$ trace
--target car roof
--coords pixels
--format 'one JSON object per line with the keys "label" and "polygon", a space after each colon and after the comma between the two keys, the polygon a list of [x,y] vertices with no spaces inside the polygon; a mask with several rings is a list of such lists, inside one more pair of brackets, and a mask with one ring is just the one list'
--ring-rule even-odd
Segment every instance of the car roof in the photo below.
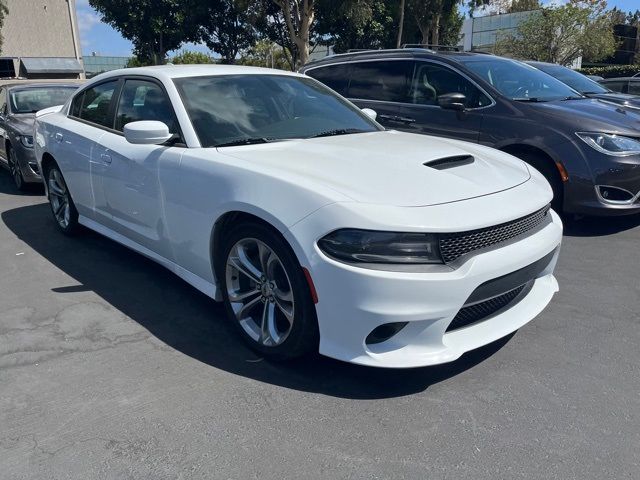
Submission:
{"label": "car roof", "polygon": [[0,81],[0,87],[11,89],[18,87],[21,88],[44,87],[54,86],[58,87],[63,86],[74,87],[78,87],[86,81],[84,80],[65,79],[63,80],[20,80],[12,79],[14,80]]}
{"label": "car roof", "polygon": [[425,48],[403,48],[396,49],[368,50],[331,55],[309,63],[304,66],[301,70],[302,71],[324,65],[360,60],[384,59],[389,58],[400,59],[404,58],[411,59],[423,58],[428,59],[445,59],[450,61],[459,63],[462,58],[466,61],[482,60],[490,57],[499,61],[510,61],[512,60],[486,53],[478,52],[436,51]]}
{"label": "car roof", "polygon": [[128,68],[115,70],[103,73],[93,78],[91,82],[92,83],[114,77],[126,75],[135,76],[146,76],[162,80],[170,80],[178,78],[210,76],[227,75],[271,75],[302,76],[296,73],[277,69],[247,66],[211,64],[191,65],[172,65],[168,65]]}
{"label": "car roof", "polygon": [[601,82],[614,81],[636,81],[640,82],[640,77],[612,77],[601,80]]}

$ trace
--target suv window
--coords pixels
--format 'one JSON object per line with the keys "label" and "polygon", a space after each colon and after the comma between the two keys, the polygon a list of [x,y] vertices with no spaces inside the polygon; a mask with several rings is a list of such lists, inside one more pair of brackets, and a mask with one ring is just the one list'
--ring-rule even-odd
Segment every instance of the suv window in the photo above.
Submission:
{"label": "suv window", "polygon": [[627,84],[627,81],[608,81],[606,82],[602,82],[603,85],[609,89],[615,92],[625,93],[625,88]]}
{"label": "suv window", "polygon": [[349,81],[349,64],[339,64],[313,69],[307,72],[308,75],[316,79],[343,96],[346,95]]}
{"label": "suv window", "polygon": [[437,98],[441,95],[451,93],[461,93],[465,95],[466,99],[465,106],[468,108],[476,108],[486,106],[491,104],[491,99],[488,97],[471,82],[460,74],[444,66],[439,65],[426,62],[418,62],[410,93],[410,101],[415,104],[430,105],[437,105]]}
{"label": "suv window", "polygon": [[378,61],[374,62],[351,63],[351,80],[347,95],[351,98],[399,102],[407,102],[413,73],[413,61]]}
{"label": "suv window", "polygon": [[640,95],[640,81],[633,81],[633,80],[629,82],[628,87],[628,93],[634,95]]}
{"label": "suv window", "polygon": [[92,88],[86,90],[74,99],[71,110],[72,115],[92,123],[110,128],[113,126],[109,118],[109,109],[111,104],[111,100],[116,89],[118,82],[119,81],[115,80],[100,84]]}
{"label": "suv window", "polygon": [[126,124],[132,122],[146,120],[154,120],[163,122],[169,127],[169,131],[173,133],[178,133],[178,125],[170,100],[160,86],[153,82],[135,79],[131,79],[126,81],[121,94],[116,115],[116,130],[122,131]]}

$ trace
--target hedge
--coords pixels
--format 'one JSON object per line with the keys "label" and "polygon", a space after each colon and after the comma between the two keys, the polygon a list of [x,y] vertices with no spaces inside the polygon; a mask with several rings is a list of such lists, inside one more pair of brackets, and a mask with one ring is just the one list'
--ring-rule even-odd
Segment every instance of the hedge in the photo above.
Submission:
{"label": "hedge", "polygon": [[640,64],[635,64],[631,65],[613,65],[594,67],[588,67],[577,70],[586,75],[597,75],[605,78],[622,77],[630,77],[640,72]]}

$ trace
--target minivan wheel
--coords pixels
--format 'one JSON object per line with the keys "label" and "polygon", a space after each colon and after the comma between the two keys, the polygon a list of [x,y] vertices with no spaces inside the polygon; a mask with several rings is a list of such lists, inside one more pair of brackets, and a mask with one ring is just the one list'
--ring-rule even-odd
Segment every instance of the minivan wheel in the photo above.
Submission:
{"label": "minivan wheel", "polygon": [[259,223],[246,223],[235,227],[224,236],[217,270],[223,295],[225,308],[229,317],[250,347],[266,357],[278,360],[290,359],[316,351],[318,347],[318,329],[315,308],[304,273],[295,256],[280,234]]}
{"label": "minivan wheel", "polygon": [[533,153],[526,152],[516,155],[521,159],[538,170],[548,181],[553,191],[553,198],[551,205],[554,210],[559,213],[563,213],[564,193],[564,186],[557,168],[551,159],[542,157]]}
{"label": "minivan wheel", "polygon": [[71,235],[76,233],[79,229],[78,214],[63,176],[57,165],[51,165],[46,172],[46,179],[47,183],[49,200],[54,219],[58,227],[64,234]]}

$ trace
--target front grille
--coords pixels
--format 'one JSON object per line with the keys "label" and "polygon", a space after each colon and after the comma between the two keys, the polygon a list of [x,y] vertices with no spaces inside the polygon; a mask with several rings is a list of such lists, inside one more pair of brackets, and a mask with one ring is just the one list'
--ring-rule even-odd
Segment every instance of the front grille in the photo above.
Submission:
{"label": "front grille", "polygon": [[527,287],[533,284],[530,282],[500,295],[485,301],[464,307],[460,310],[448,327],[446,331],[448,332],[468,326],[484,320],[509,306],[523,291]]}
{"label": "front grille", "polygon": [[548,205],[543,208],[531,214],[521,218],[495,226],[470,231],[447,234],[443,234],[440,238],[439,245],[441,254],[445,263],[449,263],[453,262],[462,256],[477,250],[485,248],[499,244],[521,235],[539,226],[547,219],[550,206]]}

